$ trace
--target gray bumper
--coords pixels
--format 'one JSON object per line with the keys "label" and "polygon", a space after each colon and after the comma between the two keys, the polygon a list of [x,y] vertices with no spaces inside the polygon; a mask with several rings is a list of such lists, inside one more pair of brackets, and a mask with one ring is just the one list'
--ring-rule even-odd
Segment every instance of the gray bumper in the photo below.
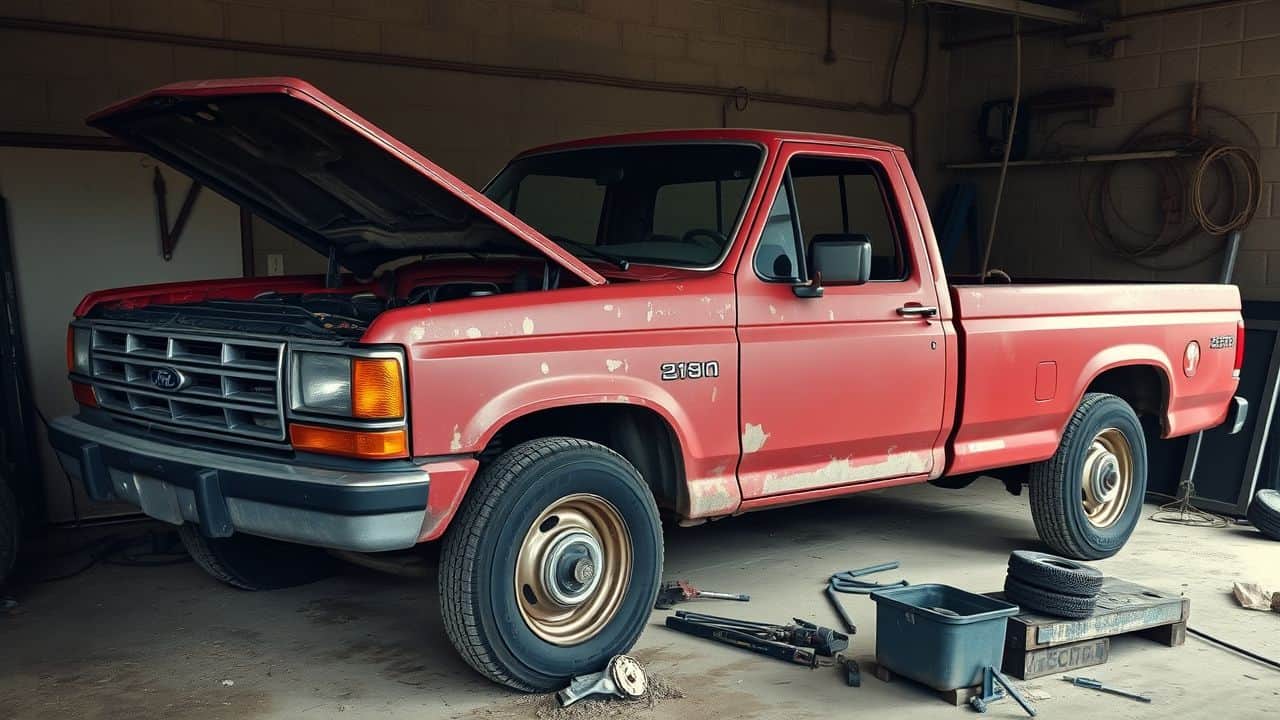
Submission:
{"label": "gray bumper", "polygon": [[182,447],[127,434],[72,417],[59,417],[50,423],[50,439],[66,471],[83,483],[89,496],[96,500],[120,500],[137,506],[148,516],[174,524],[195,523],[207,537],[226,537],[238,532],[329,548],[368,552],[410,548],[418,542],[426,514],[429,479],[424,469],[399,466],[389,470],[370,464],[368,471],[313,467]]}

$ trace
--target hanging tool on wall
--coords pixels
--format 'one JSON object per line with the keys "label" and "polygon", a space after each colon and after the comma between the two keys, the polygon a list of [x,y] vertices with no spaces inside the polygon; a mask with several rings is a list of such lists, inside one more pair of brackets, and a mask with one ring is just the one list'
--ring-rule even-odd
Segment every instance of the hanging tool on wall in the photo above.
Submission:
{"label": "hanging tool on wall", "polygon": [[677,603],[701,598],[706,599],[717,599],[747,602],[751,597],[747,594],[734,594],[701,590],[685,580],[676,580],[664,583],[659,591],[655,605],[655,609],[669,609]]}
{"label": "hanging tool on wall", "polygon": [[167,262],[171,260],[178,241],[189,219],[202,186],[193,180],[188,189],[173,225],[171,228],[168,219],[167,187],[159,167],[154,167],[153,172],[153,191],[156,203],[157,218],[161,243],[162,258]]}

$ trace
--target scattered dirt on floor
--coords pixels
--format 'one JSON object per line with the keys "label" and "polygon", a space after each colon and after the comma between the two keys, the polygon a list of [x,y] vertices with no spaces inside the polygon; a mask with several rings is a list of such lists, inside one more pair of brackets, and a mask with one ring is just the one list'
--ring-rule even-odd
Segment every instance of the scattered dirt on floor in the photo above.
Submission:
{"label": "scattered dirt on floor", "polygon": [[638,720],[649,717],[658,705],[667,701],[678,700],[686,697],[685,691],[670,680],[650,673],[648,677],[649,691],[645,697],[635,701],[625,701],[617,699],[585,699],[566,708],[560,708],[554,694],[522,696],[508,703],[478,709],[469,716],[497,720],[512,720],[520,718],[536,718],[540,720]]}

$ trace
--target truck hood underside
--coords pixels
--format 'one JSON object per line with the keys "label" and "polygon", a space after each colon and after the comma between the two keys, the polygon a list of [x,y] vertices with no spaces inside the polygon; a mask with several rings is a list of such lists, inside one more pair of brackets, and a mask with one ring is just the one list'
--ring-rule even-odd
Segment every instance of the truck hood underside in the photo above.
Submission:
{"label": "truck hood underside", "polygon": [[324,255],[335,250],[344,267],[365,275],[389,260],[410,255],[454,252],[521,253],[536,250],[593,285],[605,280],[571,254],[463,182],[303,81],[290,78],[262,78],[181,83],[160,88],[102,111],[89,118],[88,123],[165,162],[271,222]]}

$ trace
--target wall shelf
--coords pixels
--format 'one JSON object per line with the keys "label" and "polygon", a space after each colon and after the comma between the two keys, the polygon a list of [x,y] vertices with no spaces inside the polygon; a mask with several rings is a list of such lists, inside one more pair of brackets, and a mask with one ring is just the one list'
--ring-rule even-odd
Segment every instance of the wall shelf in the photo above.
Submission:
{"label": "wall shelf", "polygon": [[[1021,167],[1039,167],[1044,166],[1139,161],[1189,157],[1196,154],[1181,150],[1159,150],[1138,152],[1089,154],[1056,158],[1012,161],[1008,163],[1010,168]],[[1002,166],[998,160],[987,162],[955,163],[944,164],[944,168],[951,170],[971,170],[998,169]]]}

